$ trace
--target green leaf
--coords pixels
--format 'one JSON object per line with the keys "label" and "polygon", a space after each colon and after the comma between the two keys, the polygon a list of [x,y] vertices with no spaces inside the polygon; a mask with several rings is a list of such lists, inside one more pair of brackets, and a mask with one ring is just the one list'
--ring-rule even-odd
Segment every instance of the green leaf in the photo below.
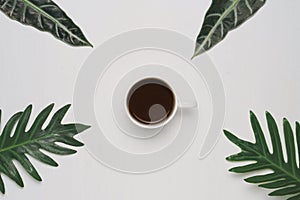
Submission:
{"label": "green leaf", "polygon": [[283,174],[275,173],[269,173],[271,174],[267,174],[255,176],[248,178],[245,179],[245,181],[249,183],[253,183],[257,184],[258,183],[269,182],[282,179],[284,178],[284,175]]}
{"label": "green leaf", "polygon": [[[15,114],[9,119],[4,128],[0,137],[0,173],[5,175],[14,181],[20,186],[23,187],[24,185],[23,181],[13,161],[14,160],[18,161],[28,174],[38,181],[42,180],[36,169],[30,161],[27,156],[28,155],[46,164],[54,167],[58,165],[53,159],[40,150],[44,150],[59,155],[70,155],[76,153],[76,151],[67,147],[63,147],[56,143],[62,143],[77,147],[84,145],[73,137],[90,127],[82,124],[62,124],[62,120],[70,107],[70,105],[66,105],[55,113],[45,129],[42,128],[50,114],[55,104],[51,104],[39,113],[37,117],[30,128],[29,126],[27,131],[28,122],[31,114],[32,107],[30,104],[23,112],[19,112]],[[0,174],[0,191],[5,194],[5,189],[2,177]],[[1,121],[1,110],[0,112],[0,123]]]}
{"label": "green leaf", "polygon": [[265,4],[266,0],[213,0],[211,5],[205,16],[205,18],[200,32],[197,38],[195,50],[193,58],[205,52],[213,47],[225,38],[229,31],[233,30],[246,21],[258,11]]}
{"label": "green leaf", "polygon": [[93,46],[86,38],[83,33],[80,29],[67,15],[57,4],[50,0],[0,0],[0,10],[4,13],[10,18],[19,22],[25,25],[33,26],[39,30],[44,32],[48,32],[58,39],[70,45],[75,46]]}
{"label": "green leaf", "polygon": [[275,190],[268,195],[273,196],[289,196],[288,200],[293,200],[300,199],[300,169],[297,163],[297,158],[300,162],[300,157],[297,156],[296,149],[298,150],[298,156],[300,152],[300,124],[296,121],[296,136],[297,140],[295,141],[295,136],[288,120],[283,118],[283,130],[285,139],[287,159],[287,163],[284,159],[281,140],[276,122],[270,113],[266,111],[266,118],[273,148],[273,152],[270,153],[265,137],[258,120],[254,113],[250,112],[250,119],[256,142],[256,143],[247,142],[238,138],[228,131],[224,131],[226,137],[232,142],[241,148],[241,152],[237,154],[228,157],[227,161],[252,161],[254,163],[232,168],[229,171],[237,173],[245,173],[268,169],[274,171],[271,173],[254,176],[245,179],[246,182],[250,183],[259,184],[257,186]]}
{"label": "green leaf", "polygon": [[258,120],[254,113],[251,110],[250,115],[250,119],[253,132],[255,136],[256,141],[256,145],[261,149],[262,149],[264,155],[268,155],[270,154],[268,149],[266,141],[262,130]]}
{"label": "green leaf", "polygon": [[[266,116],[267,120],[268,128],[270,135],[272,143],[273,151],[274,158],[275,157],[277,157],[277,160],[282,161],[284,161],[282,146],[279,134],[278,128],[276,124],[275,120],[269,112],[266,112]],[[284,162],[283,162],[279,164],[281,165],[280,166],[284,165]]]}

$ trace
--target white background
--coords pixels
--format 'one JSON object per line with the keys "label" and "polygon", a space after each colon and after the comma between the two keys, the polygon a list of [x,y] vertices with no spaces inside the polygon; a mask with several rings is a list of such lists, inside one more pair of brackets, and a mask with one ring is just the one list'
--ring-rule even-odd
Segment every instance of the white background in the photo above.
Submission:
{"label": "white background", "polygon": [[[247,23],[227,36],[226,40],[209,52],[219,71],[223,80],[226,94],[226,116],[224,128],[232,131],[242,138],[252,140],[252,134],[249,124],[249,110],[254,110],[264,124],[264,110],[269,110],[281,123],[282,117],[286,117],[293,122],[300,119],[300,100],[299,89],[300,62],[298,58],[300,39],[299,8],[300,2],[295,0],[286,1],[280,0],[267,1],[266,6],[253,18]],[[236,164],[226,162],[225,157],[238,151],[223,135],[212,154],[204,160],[199,161],[196,156],[198,148],[194,145],[185,156],[172,166],[157,173],[140,176],[127,175],[113,171],[101,165],[91,158],[84,148],[79,149],[78,155],[65,157],[53,156],[61,165],[57,168],[49,167],[33,160],[44,181],[40,183],[35,182],[19,167],[26,187],[22,189],[5,177],[7,195],[0,197],[7,200],[26,199],[66,199],[81,200],[86,199],[121,200],[148,200],[157,199],[161,200],[204,199],[214,200],[221,199],[267,199],[268,191],[243,182],[244,175],[232,174],[226,171]],[[55,101],[57,109],[65,104],[72,102],[73,90],[77,75],[83,62],[92,51],[92,48],[71,48],[47,35],[30,28],[22,26],[1,14],[0,19],[1,29],[0,46],[0,106],[3,111],[3,123],[15,112],[25,108],[30,103],[34,104],[33,115],[50,103]],[[196,38],[204,15],[210,3],[210,0],[156,0],[148,1],[144,0],[76,1],[57,0],[58,4],[68,12],[70,17],[78,23],[92,43],[97,46],[111,37],[122,32],[138,28],[153,27],[175,30],[191,38]],[[65,120],[72,121],[72,111]],[[277,200],[285,198],[269,198]]]}

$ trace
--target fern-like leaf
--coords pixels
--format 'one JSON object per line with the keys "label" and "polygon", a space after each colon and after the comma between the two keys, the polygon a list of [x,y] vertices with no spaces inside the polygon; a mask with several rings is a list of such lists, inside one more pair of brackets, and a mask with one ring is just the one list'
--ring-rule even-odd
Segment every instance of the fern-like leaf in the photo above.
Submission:
{"label": "fern-like leaf", "polygon": [[[35,168],[28,158],[30,156],[48,165],[55,167],[59,165],[50,157],[40,150],[44,150],[59,155],[68,155],[76,153],[76,151],[72,149],[58,145],[57,143],[63,143],[71,146],[78,147],[83,146],[84,144],[73,138],[74,136],[90,127],[82,124],[62,124],[62,120],[71,105],[67,105],[63,107],[54,114],[46,128],[43,127],[55,104],[51,104],[41,111],[34,121],[31,127],[27,129],[28,122],[32,111],[32,107],[30,104],[23,112],[19,112],[13,115],[8,121],[4,127],[0,139],[0,190],[4,195],[5,191],[5,187],[1,175],[4,174],[18,184],[19,186],[24,187],[23,181],[13,161],[14,160],[20,163],[23,168],[35,179],[38,181],[42,180],[40,176]],[[0,112],[0,122],[1,120],[1,110]]]}
{"label": "fern-like leaf", "polygon": [[[253,161],[252,163],[230,169],[229,171],[237,173],[244,173],[267,169],[272,170],[273,172],[266,174],[250,177],[245,179],[246,182],[250,183],[259,184],[257,186],[275,190],[268,195],[273,196],[287,196],[288,200],[300,200],[300,169],[297,163],[297,158],[300,162],[300,155],[299,151],[300,147],[300,125],[297,121],[295,130],[296,136],[296,142],[295,140],[292,128],[288,120],[283,118],[283,129],[286,149],[287,161],[285,161],[281,140],[276,122],[270,113],[266,112],[266,117],[268,128],[272,143],[273,152],[270,152],[263,132],[257,118],[252,111],[250,114],[250,119],[256,142],[253,143],[239,139],[231,133],[225,130],[224,131],[227,138],[241,149],[240,153],[225,158],[229,161]],[[298,158],[296,155],[296,145],[298,150]]]}

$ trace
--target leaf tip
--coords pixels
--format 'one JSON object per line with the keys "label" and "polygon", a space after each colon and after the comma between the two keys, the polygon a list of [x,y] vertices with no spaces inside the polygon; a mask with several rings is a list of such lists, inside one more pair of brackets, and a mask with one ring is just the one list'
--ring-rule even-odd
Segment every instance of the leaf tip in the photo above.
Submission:
{"label": "leaf tip", "polygon": [[191,57],[191,61],[192,60],[196,57],[200,55],[206,51],[201,47],[202,46],[197,43],[195,48],[193,56]]}
{"label": "leaf tip", "polygon": [[90,42],[85,38],[84,41],[85,45],[83,45],[89,47],[93,48],[93,44]]}
{"label": "leaf tip", "polygon": [[227,171],[234,173],[234,171],[235,173],[234,168],[231,168]]}
{"label": "leaf tip", "polygon": [[42,182],[43,181],[41,177],[40,176],[35,179],[39,182]]}
{"label": "leaf tip", "polygon": [[58,167],[59,165],[57,162],[49,157],[48,161],[47,159],[46,162],[43,162],[51,166],[52,167]]}
{"label": "leaf tip", "polygon": [[290,127],[290,124],[287,118],[283,118],[283,125],[286,126]]}
{"label": "leaf tip", "polygon": [[54,164],[53,162],[51,166],[56,167],[58,167],[60,165],[56,162],[54,162]]}
{"label": "leaf tip", "polygon": [[4,188],[3,187],[3,191],[1,188],[1,192],[4,196],[6,192]]}
{"label": "leaf tip", "polygon": [[250,117],[255,116],[255,114],[251,109],[249,112]]}
{"label": "leaf tip", "polygon": [[224,159],[227,161],[231,161],[231,156],[229,156]]}
{"label": "leaf tip", "polygon": [[83,147],[84,145],[84,143],[83,143],[79,141],[78,140],[77,147]]}
{"label": "leaf tip", "polygon": [[85,126],[85,130],[89,129],[93,126],[89,125],[83,125]]}
{"label": "leaf tip", "polygon": [[41,182],[42,182],[42,179],[38,172],[35,170],[33,170],[34,172],[30,174],[36,181]]}
{"label": "leaf tip", "polygon": [[89,41],[88,44],[88,46],[92,48],[94,48],[93,43],[92,45]]}
{"label": "leaf tip", "polygon": [[49,104],[49,106],[47,106],[53,108],[55,105],[54,101],[53,103]]}
{"label": "leaf tip", "polygon": [[196,54],[192,54],[194,55],[191,57],[191,61],[192,60],[196,57],[198,56]]}
{"label": "leaf tip", "polygon": [[80,124],[75,124],[75,126],[77,133],[83,132],[84,131],[90,128],[92,126],[88,125]]}
{"label": "leaf tip", "polygon": [[239,140],[235,135],[230,132],[226,130],[224,130],[224,133],[228,140],[235,144],[237,144],[237,140]]}
{"label": "leaf tip", "polygon": [[21,178],[21,177],[15,181],[19,187],[24,188],[24,183],[22,179]]}
{"label": "leaf tip", "polygon": [[253,181],[251,181],[251,178],[245,178],[244,181],[248,183],[253,183]]}
{"label": "leaf tip", "polygon": [[68,148],[65,150],[67,151],[62,154],[59,155],[73,155],[77,153],[77,150],[72,149]]}
{"label": "leaf tip", "polygon": [[224,129],[223,131],[225,136],[229,139],[232,135],[232,133],[227,130]]}
{"label": "leaf tip", "polygon": [[69,109],[70,109],[71,105],[72,104],[67,104],[65,105],[56,112],[57,113],[63,114],[63,117]]}
{"label": "leaf tip", "polygon": [[68,110],[71,106],[70,102],[69,104],[67,104],[64,106],[62,107]]}
{"label": "leaf tip", "polygon": [[[277,191],[275,191],[270,193],[269,192],[268,196],[278,196],[275,192]],[[282,196],[282,195],[281,194],[281,196]]]}
{"label": "leaf tip", "polygon": [[274,117],[272,115],[269,111],[265,111],[265,115],[268,122],[270,120],[275,121]]}
{"label": "leaf tip", "polygon": [[31,104],[27,106],[25,110],[25,111],[29,110],[30,112],[32,110],[33,106],[32,104]]}

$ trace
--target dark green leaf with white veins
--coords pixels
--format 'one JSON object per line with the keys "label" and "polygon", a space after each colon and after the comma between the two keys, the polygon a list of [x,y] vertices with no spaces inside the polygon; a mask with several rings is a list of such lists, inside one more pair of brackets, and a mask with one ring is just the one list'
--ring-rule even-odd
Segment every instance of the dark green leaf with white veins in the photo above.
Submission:
{"label": "dark green leaf with white veins", "polygon": [[58,39],[70,45],[75,46],[92,46],[90,42],[86,38],[83,33],[80,29],[67,15],[59,6],[50,0],[0,0],[0,10],[12,19],[18,21],[23,24],[32,26],[38,29],[38,30],[48,32]]}
{"label": "dark green leaf with white veins", "polygon": [[[14,159],[21,164],[25,171],[38,181],[42,180],[40,176],[35,168],[28,158],[30,156],[48,165],[55,167],[59,165],[50,157],[43,152],[41,150],[60,155],[68,155],[76,153],[76,151],[67,147],[60,146],[58,143],[64,143],[64,144],[76,147],[83,146],[83,144],[75,139],[74,136],[90,127],[82,124],[62,124],[62,120],[71,105],[66,105],[55,113],[47,125],[45,123],[51,112],[55,104],[51,104],[43,110],[39,114],[34,121],[31,127],[28,127],[28,122],[31,114],[32,106],[28,106],[24,111],[14,114],[8,121],[4,127],[0,139],[0,192],[5,193],[4,183],[1,175],[5,175],[22,187],[25,185],[13,161]],[[1,119],[1,110],[0,112],[0,121]]]}
{"label": "dark green leaf with white veins", "polygon": [[197,38],[196,49],[195,47],[194,57],[195,57],[210,49],[224,39],[228,32],[236,28],[243,23],[252,16],[265,4],[266,0],[213,0],[211,5],[209,9],[206,14],[200,33]]}

